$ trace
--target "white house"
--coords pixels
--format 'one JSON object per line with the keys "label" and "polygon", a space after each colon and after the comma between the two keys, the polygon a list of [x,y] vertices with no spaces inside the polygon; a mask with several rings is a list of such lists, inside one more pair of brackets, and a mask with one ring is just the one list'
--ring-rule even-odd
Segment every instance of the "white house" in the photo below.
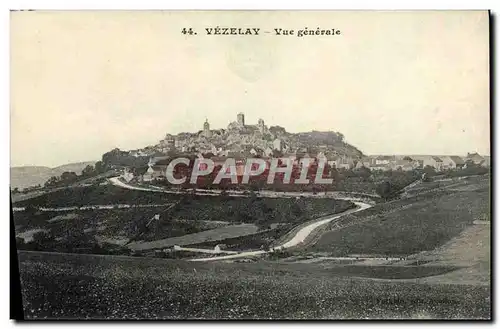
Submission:
{"label": "white house", "polygon": [[472,161],[474,164],[484,166],[485,160],[485,158],[481,156],[476,152],[477,153],[468,153],[465,159],[465,162],[470,161]]}
{"label": "white house", "polygon": [[444,156],[446,157],[441,157],[441,158],[443,162],[442,168],[445,169],[462,169],[465,164],[465,162],[461,157],[457,156]]}
{"label": "white house", "polygon": [[441,171],[443,168],[443,163],[442,159],[436,156],[426,156],[423,160],[423,167],[429,166],[433,167],[436,171]]}
{"label": "white house", "polygon": [[355,168],[358,169],[363,168],[361,167],[370,168],[371,166],[371,159],[369,158],[364,158],[360,160],[359,160],[356,165]]}
{"label": "white house", "polygon": [[354,160],[350,157],[343,156],[341,157],[334,157],[334,159],[328,162],[331,166],[336,168],[339,169],[346,169],[346,170],[355,168],[354,167]]}
{"label": "white house", "polygon": [[143,181],[150,181],[161,178],[166,176],[166,170],[167,166],[165,165],[153,165],[152,167],[151,165],[143,176]]}
{"label": "white house", "polygon": [[399,170],[406,171],[410,171],[414,169],[414,166],[413,161],[407,160],[396,160],[390,163],[390,165],[392,170]]}
{"label": "white house", "polygon": [[284,144],[282,140],[278,138],[273,141],[273,147],[275,150],[282,151],[283,149]]}
{"label": "white house", "polygon": [[388,165],[394,160],[395,160],[393,156],[379,156],[375,158],[375,165]]}

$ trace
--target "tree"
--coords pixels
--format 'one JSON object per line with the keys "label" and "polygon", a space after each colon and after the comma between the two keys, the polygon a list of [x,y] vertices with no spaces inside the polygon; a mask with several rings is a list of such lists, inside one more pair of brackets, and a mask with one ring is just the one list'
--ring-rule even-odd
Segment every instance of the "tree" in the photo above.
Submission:
{"label": "tree", "polygon": [[435,176],[436,175],[436,171],[434,167],[427,165],[423,168],[423,172],[429,177]]}
{"label": "tree", "polygon": [[294,202],[291,206],[291,211],[294,216],[297,217],[301,216],[303,214],[303,210],[301,206],[300,204],[299,206],[299,202]]}
{"label": "tree", "polygon": [[59,177],[55,176],[53,176],[49,178],[44,185],[46,187],[51,187],[56,186],[59,182]]}
{"label": "tree", "polygon": [[357,170],[357,175],[363,179],[363,181],[368,181],[368,180],[371,176],[371,171],[370,169],[363,166]]}
{"label": "tree", "polygon": [[103,173],[107,170],[107,166],[101,161],[97,161],[95,164],[95,171],[98,173]]}
{"label": "tree", "polygon": [[39,210],[40,209],[36,206],[32,204],[28,204],[25,208],[25,213],[29,215],[35,215]]}
{"label": "tree", "polygon": [[82,176],[87,177],[93,176],[95,173],[94,167],[91,165],[87,165],[82,171]]}
{"label": "tree", "polygon": [[268,220],[263,218],[262,219],[258,219],[255,223],[255,224],[258,228],[259,231],[266,230],[272,229],[271,228],[270,224]]}
{"label": "tree", "polygon": [[67,241],[71,242],[79,239],[86,234],[84,230],[85,226],[83,221],[82,220],[79,216],[76,217],[69,219],[67,219],[65,224],[66,224],[64,228],[65,229],[65,233],[64,237]]}
{"label": "tree", "polygon": [[49,233],[45,231],[41,231],[33,234],[32,239],[33,239],[31,243],[29,244],[33,244],[35,250],[46,250],[51,249],[55,241],[54,237]]}
{"label": "tree", "polygon": [[376,190],[377,194],[378,194],[386,201],[393,197],[396,193],[395,194],[395,189],[393,185],[388,181],[384,181],[384,182],[378,185],[377,184]]}
{"label": "tree", "polygon": [[468,168],[475,168],[480,167],[480,166],[473,162],[473,161],[469,159],[465,161],[465,167]]}
{"label": "tree", "polygon": [[61,176],[61,181],[64,183],[72,183],[78,180],[78,175],[74,172],[63,172]]}

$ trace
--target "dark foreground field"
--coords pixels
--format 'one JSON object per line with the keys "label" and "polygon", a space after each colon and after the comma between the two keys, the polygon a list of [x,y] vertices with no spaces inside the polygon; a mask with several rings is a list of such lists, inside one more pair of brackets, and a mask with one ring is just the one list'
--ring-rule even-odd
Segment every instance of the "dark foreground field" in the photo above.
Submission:
{"label": "dark foreground field", "polygon": [[387,318],[442,319],[490,318],[490,286],[419,284],[397,281],[376,281],[365,279],[353,278],[311,265],[303,266],[263,262],[248,264],[195,263],[160,259],[19,252],[25,315],[30,318],[154,319],[158,318],[177,319],[243,319],[247,318],[278,319],[294,318],[305,319]]}

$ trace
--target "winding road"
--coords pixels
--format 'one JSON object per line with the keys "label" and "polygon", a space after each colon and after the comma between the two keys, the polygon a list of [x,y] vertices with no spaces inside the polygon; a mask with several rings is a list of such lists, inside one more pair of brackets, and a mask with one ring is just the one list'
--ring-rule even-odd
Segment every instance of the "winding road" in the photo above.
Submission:
{"label": "winding road", "polygon": [[[360,199],[377,199],[381,197],[376,194],[354,192],[334,191],[330,191],[325,194],[323,192],[315,194],[308,192],[285,192],[265,190],[259,190],[256,195],[263,197],[310,197],[321,198],[325,197],[330,198],[341,199],[352,198],[357,200]],[[118,187],[134,190],[171,194],[183,194],[187,192],[180,190],[169,190],[158,187],[152,186],[143,187],[130,184],[124,182],[118,177],[108,178],[110,183]],[[196,189],[196,194],[199,195],[215,196],[220,194],[223,190],[210,189],[212,190],[204,189]],[[234,191],[226,190],[227,194],[231,196],[241,197],[242,196],[249,196],[243,191]]]}
{"label": "winding road", "polygon": [[[272,248],[269,251],[263,250],[242,252],[235,254],[205,258],[191,259],[190,261],[200,262],[205,261],[212,261],[234,259],[261,255],[272,252],[289,248],[294,247],[304,242],[307,237],[317,228],[341,217],[370,208],[372,205],[363,201],[356,197],[337,197],[338,199],[342,199],[352,201],[357,207],[332,216],[328,218],[314,222],[302,228],[287,242],[279,246]],[[155,192],[176,193],[183,193],[181,192],[171,191],[151,189],[130,185],[123,182],[117,177],[108,179],[112,182],[111,183],[117,186],[130,189]],[[301,196],[312,197],[316,197],[318,196],[311,193],[300,193]],[[261,193],[264,192],[270,192],[273,196],[277,196],[275,192],[269,191],[261,191],[260,195],[264,195],[268,193]],[[207,193],[198,193],[197,194],[203,195]],[[295,196],[295,194],[289,196]]]}
{"label": "winding road", "polygon": [[279,246],[275,247],[268,251],[263,250],[243,252],[237,254],[222,256],[218,256],[207,258],[192,259],[189,261],[214,261],[248,257],[261,255],[275,251],[281,250],[299,245],[299,244],[304,242],[307,237],[317,228],[343,216],[370,208],[372,206],[369,204],[357,201],[352,202],[356,204],[357,208],[346,211],[332,216],[332,217],[315,222],[303,228],[296,233],[295,236],[285,243]]}

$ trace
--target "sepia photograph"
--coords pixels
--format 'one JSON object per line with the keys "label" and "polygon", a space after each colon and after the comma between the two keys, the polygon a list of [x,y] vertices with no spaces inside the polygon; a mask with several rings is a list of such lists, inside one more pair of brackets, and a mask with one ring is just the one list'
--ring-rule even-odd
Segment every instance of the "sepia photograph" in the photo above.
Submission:
{"label": "sepia photograph", "polygon": [[492,320],[491,241],[490,29],[493,18],[488,10],[353,11],[225,10],[12,10],[10,14],[10,201],[11,283],[11,309],[18,306],[19,320]]}

